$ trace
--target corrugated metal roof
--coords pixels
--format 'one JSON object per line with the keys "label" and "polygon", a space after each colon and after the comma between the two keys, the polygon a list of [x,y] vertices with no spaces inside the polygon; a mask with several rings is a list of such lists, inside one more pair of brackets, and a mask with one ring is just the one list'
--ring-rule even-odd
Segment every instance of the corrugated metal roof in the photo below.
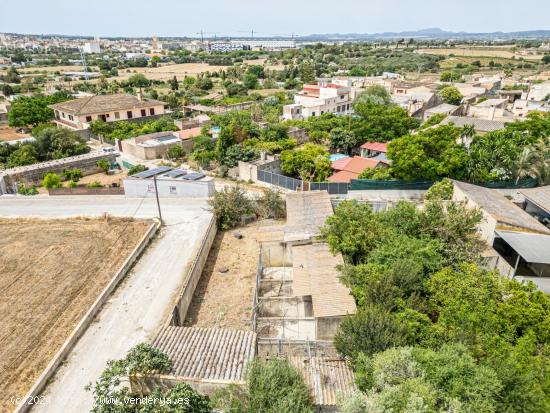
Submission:
{"label": "corrugated metal roof", "polygon": [[247,363],[253,359],[255,351],[256,334],[250,331],[169,326],[162,329],[153,342],[152,346],[162,351],[169,356],[173,363],[172,371],[168,374],[184,379],[205,380],[244,381],[244,370]]}
{"label": "corrugated metal roof", "polygon": [[509,231],[497,230],[496,233],[507,243],[528,263],[550,264],[550,235],[536,234],[532,233]]}
{"label": "corrugated metal roof", "polygon": [[356,390],[353,372],[345,360],[341,359],[333,358],[313,357],[309,358],[301,357],[288,357],[289,362],[299,370],[311,391],[312,396],[316,405],[325,406],[335,406],[337,395],[342,394],[349,394]]}
{"label": "corrugated metal roof", "polygon": [[339,278],[339,273],[336,267],[343,264],[343,260],[340,254],[334,256],[326,243],[315,243],[306,245],[292,246],[293,268],[293,296],[312,296],[313,317],[324,317],[339,316],[354,313],[356,309],[355,301],[351,295],[349,289],[342,284]]}
{"label": "corrugated metal roof", "polygon": [[546,211],[550,212],[550,186],[546,186],[542,187],[525,189],[519,191],[530,201],[540,208]]}

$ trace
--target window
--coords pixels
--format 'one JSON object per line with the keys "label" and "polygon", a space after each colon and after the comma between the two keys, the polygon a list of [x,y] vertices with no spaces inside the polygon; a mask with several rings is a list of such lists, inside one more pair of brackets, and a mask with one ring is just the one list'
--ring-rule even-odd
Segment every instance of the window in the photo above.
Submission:
{"label": "window", "polygon": [[175,186],[171,186],[170,185],[169,190],[171,194],[176,194],[177,192],[177,190]]}
{"label": "window", "polygon": [[74,119],[75,118],[71,115],[69,115],[69,120],[73,121]]}
{"label": "window", "polygon": [[128,119],[132,119],[133,117],[132,111],[127,111],[127,117]]}
{"label": "window", "polygon": [[66,113],[62,112],[62,118],[65,118],[65,114]]}
{"label": "window", "polygon": [[110,114],[108,113],[104,115],[106,116],[104,117],[109,118],[110,116]]}
{"label": "window", "polygon": [[155,115],[155,111],[154,108],[150,108],[149,112],[150,110],[150,115],[153,116]]}
{"label": "window", "polygon": [[146,110],[145,109],[141,109],[141,116],[144,117],[146,116]]}
{"label": "window", "polygon": [[86,122],[91,122],[92,120],[92,116],[86,116]]}
{"label": "window", "polygon": [[342,101],[344,99],[344,95],[341,95],[340,98]]}
{"label": "window", "polygon": [[120,113],[118,112],[116,112],[114,113],[115,119],[119,119],[120,117]]}
{"label": "window", "polygon": [[155,189],[154,184],[149,184],[147,190],[147,192],[152,193],[156,192],[155,191]]}
{"label": "window", "polygon": [[322,115],[326,112],[323,111],[321,111],[321,115]]}
{"label": "window", "polygon": [[316,112],[312,112],[312,116],[316,116]]}
{"label": "window", "polygon": [[347,106],[347,110],[351,109],[350,108],[350,104],[348,102]]}

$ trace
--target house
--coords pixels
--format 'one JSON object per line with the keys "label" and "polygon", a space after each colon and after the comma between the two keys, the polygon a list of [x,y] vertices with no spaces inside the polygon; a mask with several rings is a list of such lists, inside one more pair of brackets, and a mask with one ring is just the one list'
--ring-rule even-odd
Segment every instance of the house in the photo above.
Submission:
{"label": "house", "polygon": [[542,223],[545,225],[550,225],[550,185],[536,188],[521,189],[520,193],[524,196],[525,200],[523,206],[524,210],[538,219]]}
{"label": "house", "polygon": [[331,113],[339,115],[352,114],[352,105],[351,88],[331,83],[318,83],[316,84],[306,84],[301,92],[295,95],[294,99],[295,104],[285,105],[283,109],[283,117],[286,120],[299,119],[306,119],[310,117],[319,116],[325,113]]}
{"label": "house", "polygon": [[458,181],[454,181],[453,201],[462,202],[469,208],[477,208],[481,211],[483,219],[478,228],[480,238],[488,244],[490,252],[485,254],[486,261],[491,263],[489,268],[496,268],[504,275],[510,277],[520,275],[526,278],[550,277],[550,230],[536,219],[497,190],[482,187]]}
{"label": "house", "polygon": [[59,127],[63,127],[74,130],[88,129],[92,121],[99,120],[110,122],[146,118],[165,114],[167,107],[165,103],[157,100],[143,98],[141,95],[135,96],[128,94],[112,94],[108,95],[96,95],[50,105],[50,108],[54,110],[54,121]]}
{"label": "house", "polygon": [[457,114],[460,110],[460,106],[444,103],[425,110],[424,113],[423,120],[426,121],[435,115],[443,115],[448,116]]}
{"label": "house", "polygon": [[182,141],[176,132],[166,131],[168,132],[159,132],[143,135],[133,138],[123,140],[119,142],[121,152],[142,160],[148,160],[159,159],[165,156],[170,148],[177,145],[182,146]]}
{"label": "house", "polygon": [[358,179],[360,173],[367,169],[374,169],[378,167],[387,167],[389,161],[370,158],[364,158],[360,156],[353,156],[355,157],[342,158],[332,163],[332,167],[336,172],[327,179],[330,182],[350,183],[352,179]]}
{"label": "house", "polygon": [[213,179],[201,173],[195,172],[190,170],[176,169],[170,167],[162,166],[154,169],[144,171],[128,177],[124,181],[124,188],[126,197],[136,197],[140,198],[151,197],[155,197],[157,192],[159,197],[176,197],[199,198],[206,198],[212,196],[215,191]]}
{"label": "house", "polygon": [[452,124],[457,127],[461,128],[467,125],[469,126],[473,126],[476,133],[483,135],[484,134],[505,128],[505,122],[501,121],[493,120],[482,119],[470,117],[462,116],[448,116],[439,124],[442,125]]}
{"label": "house", "polygon": [[393,102],[407,111],[412,116],[423,116],[424,111],[440,104],[441,103],[441,99],[433,90],[426,86],[419,86],[411,87],[408,85],[402,86],[396,86],[391,96]]}
{"label": "house", "polygon": [[548,112],[550,111],[550,103],[545,101],[537,101],[520,99],[520,100],[515,100],[511,110],[515,118],[526,118],[529,113],[533,111]]}
{"label": "house", "polygon": [[513,121],[513,114],[507,110],[507,104],[508,100],[500,98],[495,98],[486,100],[475,105],[468,106],[466,110],[467,116],[472,117],[483,119],[491,120],[508,121]]}
{"label": "house", "polygon": [[367,142],[360,146],[361,152],[361,157],[366,158],[372,158],[384,155],[384,160],[387,152],[387,148],[388,142]]}
{"label": "house", "polygon": [[550,80],[544,82],[532,85],[529,91],[526,96],[526,100],[533,101],[544,101],[549,99],[550,95]]}

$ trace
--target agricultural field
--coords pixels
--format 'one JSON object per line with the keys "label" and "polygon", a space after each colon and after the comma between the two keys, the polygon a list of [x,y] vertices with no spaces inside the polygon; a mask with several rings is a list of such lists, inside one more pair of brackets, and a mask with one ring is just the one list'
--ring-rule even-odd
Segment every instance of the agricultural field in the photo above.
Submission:
{"label": "agricultural field", "polygon": [[11,411],[15,407],[8,398],[24,396],[88,310],[143,236],[150,225],[150,221],[104,217],[93,219],[80,218],[57,220],[20,219],[0,219],[0,290],[2,296],[0,300],[0,393],[4,395],[0,402],[0,412]]}
{"label": "agricultural field", "polygon": [[542,59],[543,55],[523,55],[510,50],[505,50],[497,48],[447,48],[443,49],[439,48],[436,49],[431,48],[427,49],[419,49],[418,53],[447,56],[452,55],[459,57],[486,57],[490,58],[517,59],[523,58],[526,60],[538,60]]}

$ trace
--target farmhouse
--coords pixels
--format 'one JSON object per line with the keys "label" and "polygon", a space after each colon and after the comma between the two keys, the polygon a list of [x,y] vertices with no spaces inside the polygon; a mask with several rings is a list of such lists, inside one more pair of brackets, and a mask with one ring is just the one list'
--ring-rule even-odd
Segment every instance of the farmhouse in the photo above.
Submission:
{"label": "farmhouse", "polygon": [[108,95],[96,95],[50,105],[54,112],[54,121],[59,127],[63,127],[74,130],[88,129],[92,121],[101,120],[107,122],[145,118],[153,116],[163,115],[167,108],[164,102],[143,98],[140,93],[136,96],[126,94],[112,94]]}

